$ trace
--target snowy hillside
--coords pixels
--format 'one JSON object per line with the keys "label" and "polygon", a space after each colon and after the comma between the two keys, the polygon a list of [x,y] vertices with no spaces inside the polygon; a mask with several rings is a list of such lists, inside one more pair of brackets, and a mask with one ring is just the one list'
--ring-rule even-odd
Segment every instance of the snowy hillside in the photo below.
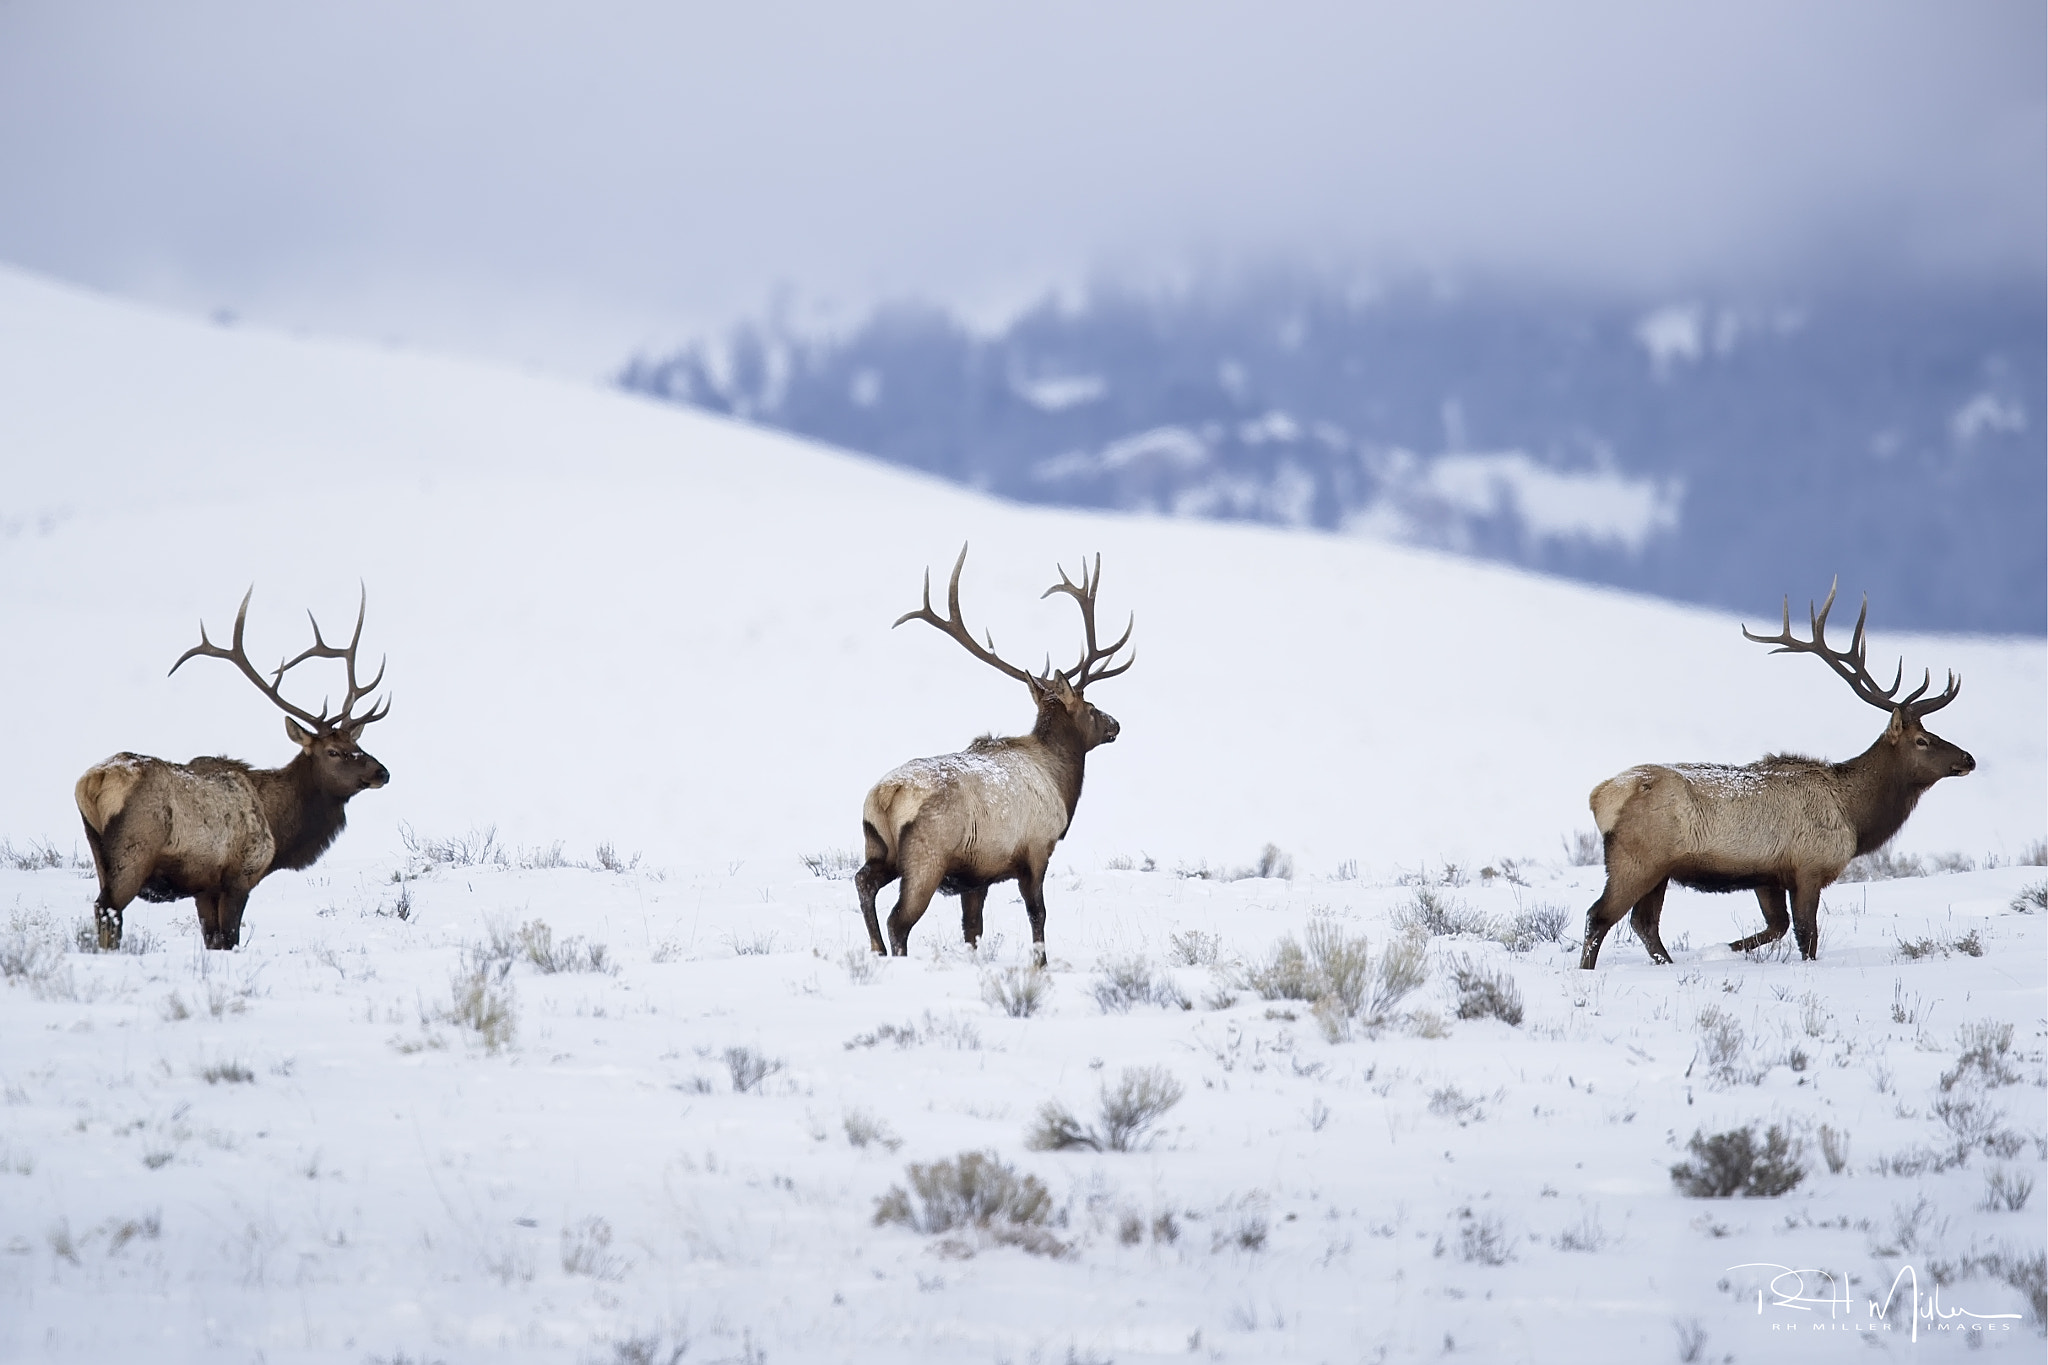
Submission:
{"label": "snowy hillside", "polygon": [[[220,632],[253,581],[252,652],[259,658],[300,648],[307,606],[338,626],[368,584],[367,650],[389,653],[393,716],[368,733],[394,784],[355,806],[351,847],[392,848],[398,821],[436,832],[495,822],[512,842],[609,840],[659,859],[791,856],[855,842],[860,792],[894,762],[1028,722],[1022,692],[927,629],[888,627],[968,539],[967,609],[1020,659],[1078,649],[1070,606],[1037,600],[1058,562],[1103,553],[1105,616],[1136,612],[1139,666],[1099,691],[1125,733],[1093,766],[1070,852],[1240,864],[1275,842],[1307,869],[1546,854],[1588,821],[1585,792],[1622,766],[1652,759],[1746,761],[1768,750],[1853,754],[1882,724],[1821,667],[1742,642],[1734,619],[1384,546],[1267,531],[1019,509],[769,433],[608,392],[405,354],[200,326],[0,275],[1,622],[11,651],[0,698],[20,724],[6,741],[0,832],[70,841],[75,775],[111,750],[286,758],[277,716],[228,668],[196,665],[163,679],[204,618]],[[1937,727],[1981,759],[1977,775],[1938,787],[1903,834],[1906,847],[2011,855],[2048,829],[2041,644],[1896,637],[1878,600],[1873,654],[1962,673],[1966,691]],[[1786,583],[1797,602],[1827,586]]]}
{"label": "snowy hillside", "polygon": [[[1878,626],[1872,653],[1965,676],[1937,727],[1981,764],[1931,792],[1898,845],[1941,873],[1834,887],[1815,964],[1723,947],[1758,918],[1753,899],[1673,892],[1663,922],[1678,963],[1656,968],[1624,933],[1582,974],[1572,940],[1600,876],[1563,858],[1593,783],[1634,761],[1860,751],[1883,722],[1818,665],[1744,643],[1732,618],[1391,547],[1266,530],[1014,508],[795,440],[619,394],[410,354],[198,326],[0,272],[0,707],[0,1330],[0,1360],[893,1361],[1812,1360],[1821,1325],[1896,1360],[1971,1342],[2020,1360],[2040,1353],[2044,868],[2023,863],[2048,829],[2047,679],[2041,642],[1899,636]],[[252,580],[251,655],[299,650],[307,605],[340,628],[363,580],[395,704],[364,741],[393,771],[323,862],[258,888],[238,953],[201,952],[190,904],[132,906],[125,952],[78,951],[93,881],[75,864],[71,782],[114,749],[286,759],[278,717],[232,670],[202,659],[163,677],[205,620],[218,641]],[[1048,880],[1050,972],[1030,976],[1015,893],[993,894],[982,953],[959,948],[953,901],[938,901],[902,962],[873,962],[843,874],[865,786],[895,763],[1029,720],[1022,692],[923,627],[888,628],[967,539],[966,609],[1015,660],[1078,650],[1071,607],[1037,600],[1058,562],[1103,553],[1105,616],[1137,613],[1138,665],[1092,697],[1120,718]],[[1672,1181],[1689,1138],[1777,1125],[1803,1178],[1771,1198],[1689,1198]],[[981,1225],[953,1226],[912,1175],[981,1151],[1020,1182]]]}

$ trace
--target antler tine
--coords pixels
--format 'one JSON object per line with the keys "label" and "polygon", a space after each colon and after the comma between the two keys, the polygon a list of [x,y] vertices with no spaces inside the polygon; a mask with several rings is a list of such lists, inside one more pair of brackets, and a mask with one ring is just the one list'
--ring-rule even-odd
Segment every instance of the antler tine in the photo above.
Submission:
{"label": "antler tine", "polygon": [[1074,598],[1082,613],[1085,637],[1085,649],[1082,659],[1074,667],[1062,671],[1075,691],[1084,691],[1089,684],[1124,673],[1135,661],[1135,651],[1123,664],[1110,668],[1096,668],[1098,664],[1106,664],[1127,645],[1134,628],[1134,612],[1128,621],[1125,632],[1106,650],[1098,648],[1095,609],[1101,578],[1101,555],[1097,552],[1092,577],[1086,558],[1081,564],[1082,582],[1077,587],[1065,572],[1063,566],[1057,566],[1061,581],[1046,590],[1041,599],[1061,592]]}
{"label": "antler tine", "polygon": [[253,584],[242,601],[236,617],[231,648],[225,650],[212,644],[206,634],[203,616],[200,622],[202,641],[181,655],[169,672],[173,675],[183,663],[194,657],[219,658],[232,663],[277,706],[289,715],[318,729],[328,728],[324,706],[321,715],[316,716],[286,701],[274,683],[266,683],[262,675],[249,660],[244,645],[246,615],[253,592]]}
{"label": "antler tine", "polygon": [[1864,595],[1848,649],[1835,651],[1825,643],[1825,626],[1838,589],[1838,579],[1832,583],[1826,601],[1817,609],[1808,604],[1813,638],[1801,641],[1791,633],[1788,596],[1785,600],[1780,635],[1763,636],[1741,628],[1746,639],[1775,646],[1772,653],[1802,652],[1816,655],[1849,684],[1860,699],[1881,710],[1907,709],[1916,715],[1925,715],[1954,699],[1960,682],[1951,671],[1951,688],[1928,703],[1920,700],[1931,685],[1931,670],[1925,675],[1921,686],[1903,698],[1897,696],[1903,683],[1903,658],[1899,663],[1893,683],[1887,688],[1878,684],[1867,668],[1867,630],[1868,594]]}
{"label": "antler tine", "polygon": [[897,618],[891,629],[911,620],[921,620],[948,635],[978,659],[1010,677],[1031,684],[1035,681],[1030,674],[1000,659],[995,653],[991,633],[987,649],[977,643],[971,630],[965,625],[959,599],[959,583],[968,548],[965,542],[951,574],[948,592],[948,617],[941,618],[932,609],[928,567],[925,574],[922,606]]}
{"label": "antler tine", "polygon": [[273,679],[279,684],[290,669],[311,658],[334,658],[344,661],[348,690],[343,707],[330,723],[326,718],[326,702],[322,701],[321,724],[337,729],[349,724],[358,729],[388,713],[388,698],[382,712],[375,709],[361,718],[351,719],[353,706],[380,686],[388,663],[388,656],[381,656],[377,674],[366,686],[357,681],[356,657],[366,616],[366,586],[359,585],[359,613],[350,642],[345,649],[338,649],[326,643],[314,612],[309,609],[308,614],[315,637],[314,645],[279,666]]}

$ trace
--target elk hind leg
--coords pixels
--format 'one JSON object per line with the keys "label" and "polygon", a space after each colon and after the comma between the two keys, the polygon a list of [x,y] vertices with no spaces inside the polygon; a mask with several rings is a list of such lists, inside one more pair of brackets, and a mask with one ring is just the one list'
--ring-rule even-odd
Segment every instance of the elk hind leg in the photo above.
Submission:
{"label": "elk hind leg", "polygon": [[118,815],[104,834],[87,820],[83,821],[99,885],[93,908],[98,945],[102,951],[114,951],[121,947],[125,909],[140,893],[152,869],[149,859],[132,853],[121,856],[132,840],[121,836],[135,834]]}
{"label": "elk hind leg", "polygon": [[907,832],[899,846],[901,877],[898,900],[887,921],[890,950],[895,956],[907,956],[908,935],[928,908],[944,877],[944,860],[911,848]]}
{"label": "elk hind leg", "polygon": [[1654,963],[1667,965],[1672,962],[1672,957],[1661,941],[1660,930],[1661,911],[1669,884],[1668,878],[1661,881],[1635,903],[1631,915],[1631,925],[1644,945]]}
{"label": "elk hind leg", "polygon": [[1791,917],[1787,909],[1787,891],[1783,885],[1773,885],[1756,888],[1756,894],[1766,921],[1766,929],[1730,943],[1731,951],[1746,952],[1765,946],[1782,938],[1791,925]]}
{"label": "elk hind leg", "polygon": [[1601,896],[1588,909],[1580,965],[1582,970],[1594,970],[1600,948],[1607,933],[1655,888],[1665,881],[1662,877],[1646,882],[1638,877],[1618,876],[1611,867]]}
{"label": "elk hind leg", "polygon": [[877,955],[887,955],[888,949],[883,939],[875,901],[880,891],[901,874],[873,826],[863,822],[867,860],[854,879],[859,901],[871,942],[871,950]]}

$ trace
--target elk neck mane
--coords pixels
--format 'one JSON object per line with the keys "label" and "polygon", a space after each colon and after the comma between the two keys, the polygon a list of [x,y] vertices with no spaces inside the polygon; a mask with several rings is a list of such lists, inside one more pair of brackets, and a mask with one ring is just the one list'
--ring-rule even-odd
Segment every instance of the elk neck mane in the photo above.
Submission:
{"label": "elk neck mane", "polygon": [[276,769],[255,769],[242,765],[256,791],[276,847],[271,869],[301,869],[312,864],[337,838],[346,824],[345,802],[320,786],[312,756],[303,752],[286,765]]}
{"label": "elk neck mane", "polygon": [[1003,737],[988,733],[975,737],[965,752],[993,755],[1014,753],[1042,768],[1053,781],[1066,807],[1070,821],[1077,807],[1083,784],[1085,755],[1071,724],[1062,713],[1056,718],[1043,711],[1031,735]]}

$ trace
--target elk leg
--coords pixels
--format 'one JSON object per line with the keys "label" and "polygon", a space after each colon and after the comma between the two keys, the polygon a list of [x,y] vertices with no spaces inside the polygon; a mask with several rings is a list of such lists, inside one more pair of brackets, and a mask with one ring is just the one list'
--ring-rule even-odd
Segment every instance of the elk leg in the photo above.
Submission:
{"label": "elk leg", "polygon": [[1793,932],[1803,960],[1814,960],[1818,954],[1818,914],[1823,883],[1800,878],[1794,882],[1792,910]]}
{"label": "elk leg", "polygon": [[249,890],[224,889],[218,896],[218,913],[223,949],[236,949],[239,945],[242,920],[245,907],[250,894]]}
{"label": "elk leg", "polygon": [[1594,969],[1602,942],[1611,928],[1630,912],[1631,907],[1649,893],[1650,887],[1636,887],[1620,881],[1611,873],[1601,895],[1588,910],[1580,966],[1583,971]]}
{"label": "elk leg", "polygon": [[1661,881],[1635,903],[1631,916],[1631,924],[1655,963],[1667,965],[1672,962],[1671,955],[1661,941],[1660,930],[1661,911],[1669,883],[1668,878]]}
{"label": "elk leg", "polygon": [[1741,952],[1751,951],[1781,939],[1792,923],[1787,908],[1787,891],[1781,884],[1756,888],[1756,894],[1766,921],[1766,929],[1729,944],[1731,950]]}
{"label": "elk leg", "polygon": [[898,900],[888,919],[889,938],[892,952],[897,956],[907,956],[908,934],[925,912],[937,891],[941,877],[938,873],[914,866],[903,873]]}
{"label": "elk leg", "polygon": [[196,892],[194,899],[205,947],[211,950],[223,949],[228,946],[223,938],[220,922],[220,910],[221,892]]}
{"label": "elk leg", "polygon": [[876,901],[879,891],[897,878],[899,871],[885,857],[871,852],[867,862],[855,876],[855,885],[871,942],[871,950],[877,955],[886,955],[888,951],[883,939],[877,912]]}
{"label": "elk leg", "polygon": [[1027,866],[1019,871],[1018,882],[1025,905],[1032,936],[1034,966],[1043,970],[1047,962],[1044,931],[1046,910],[1043,894],[1044,867]]}
{"label": "elk leg", "polygon": [[[131,859],[125,875],[121,866],[110,861],[107,850],[107,839],[86,820],[84,825],[99,884],[99,892],[94,901],[94,917],[99,947],[103,951],[117,951],[122,942],[125,907],[138,896],[150,870],[148,864],[139,859]],[[109,827],[110,831],[119,827],[118,818]]]}
{"label": "elk leg", "polygon": [[986,886],[962,889],[960,896],[962,909],[963,938],[969,947],[977,947],[983,933],[983,909],[987,891]]}

